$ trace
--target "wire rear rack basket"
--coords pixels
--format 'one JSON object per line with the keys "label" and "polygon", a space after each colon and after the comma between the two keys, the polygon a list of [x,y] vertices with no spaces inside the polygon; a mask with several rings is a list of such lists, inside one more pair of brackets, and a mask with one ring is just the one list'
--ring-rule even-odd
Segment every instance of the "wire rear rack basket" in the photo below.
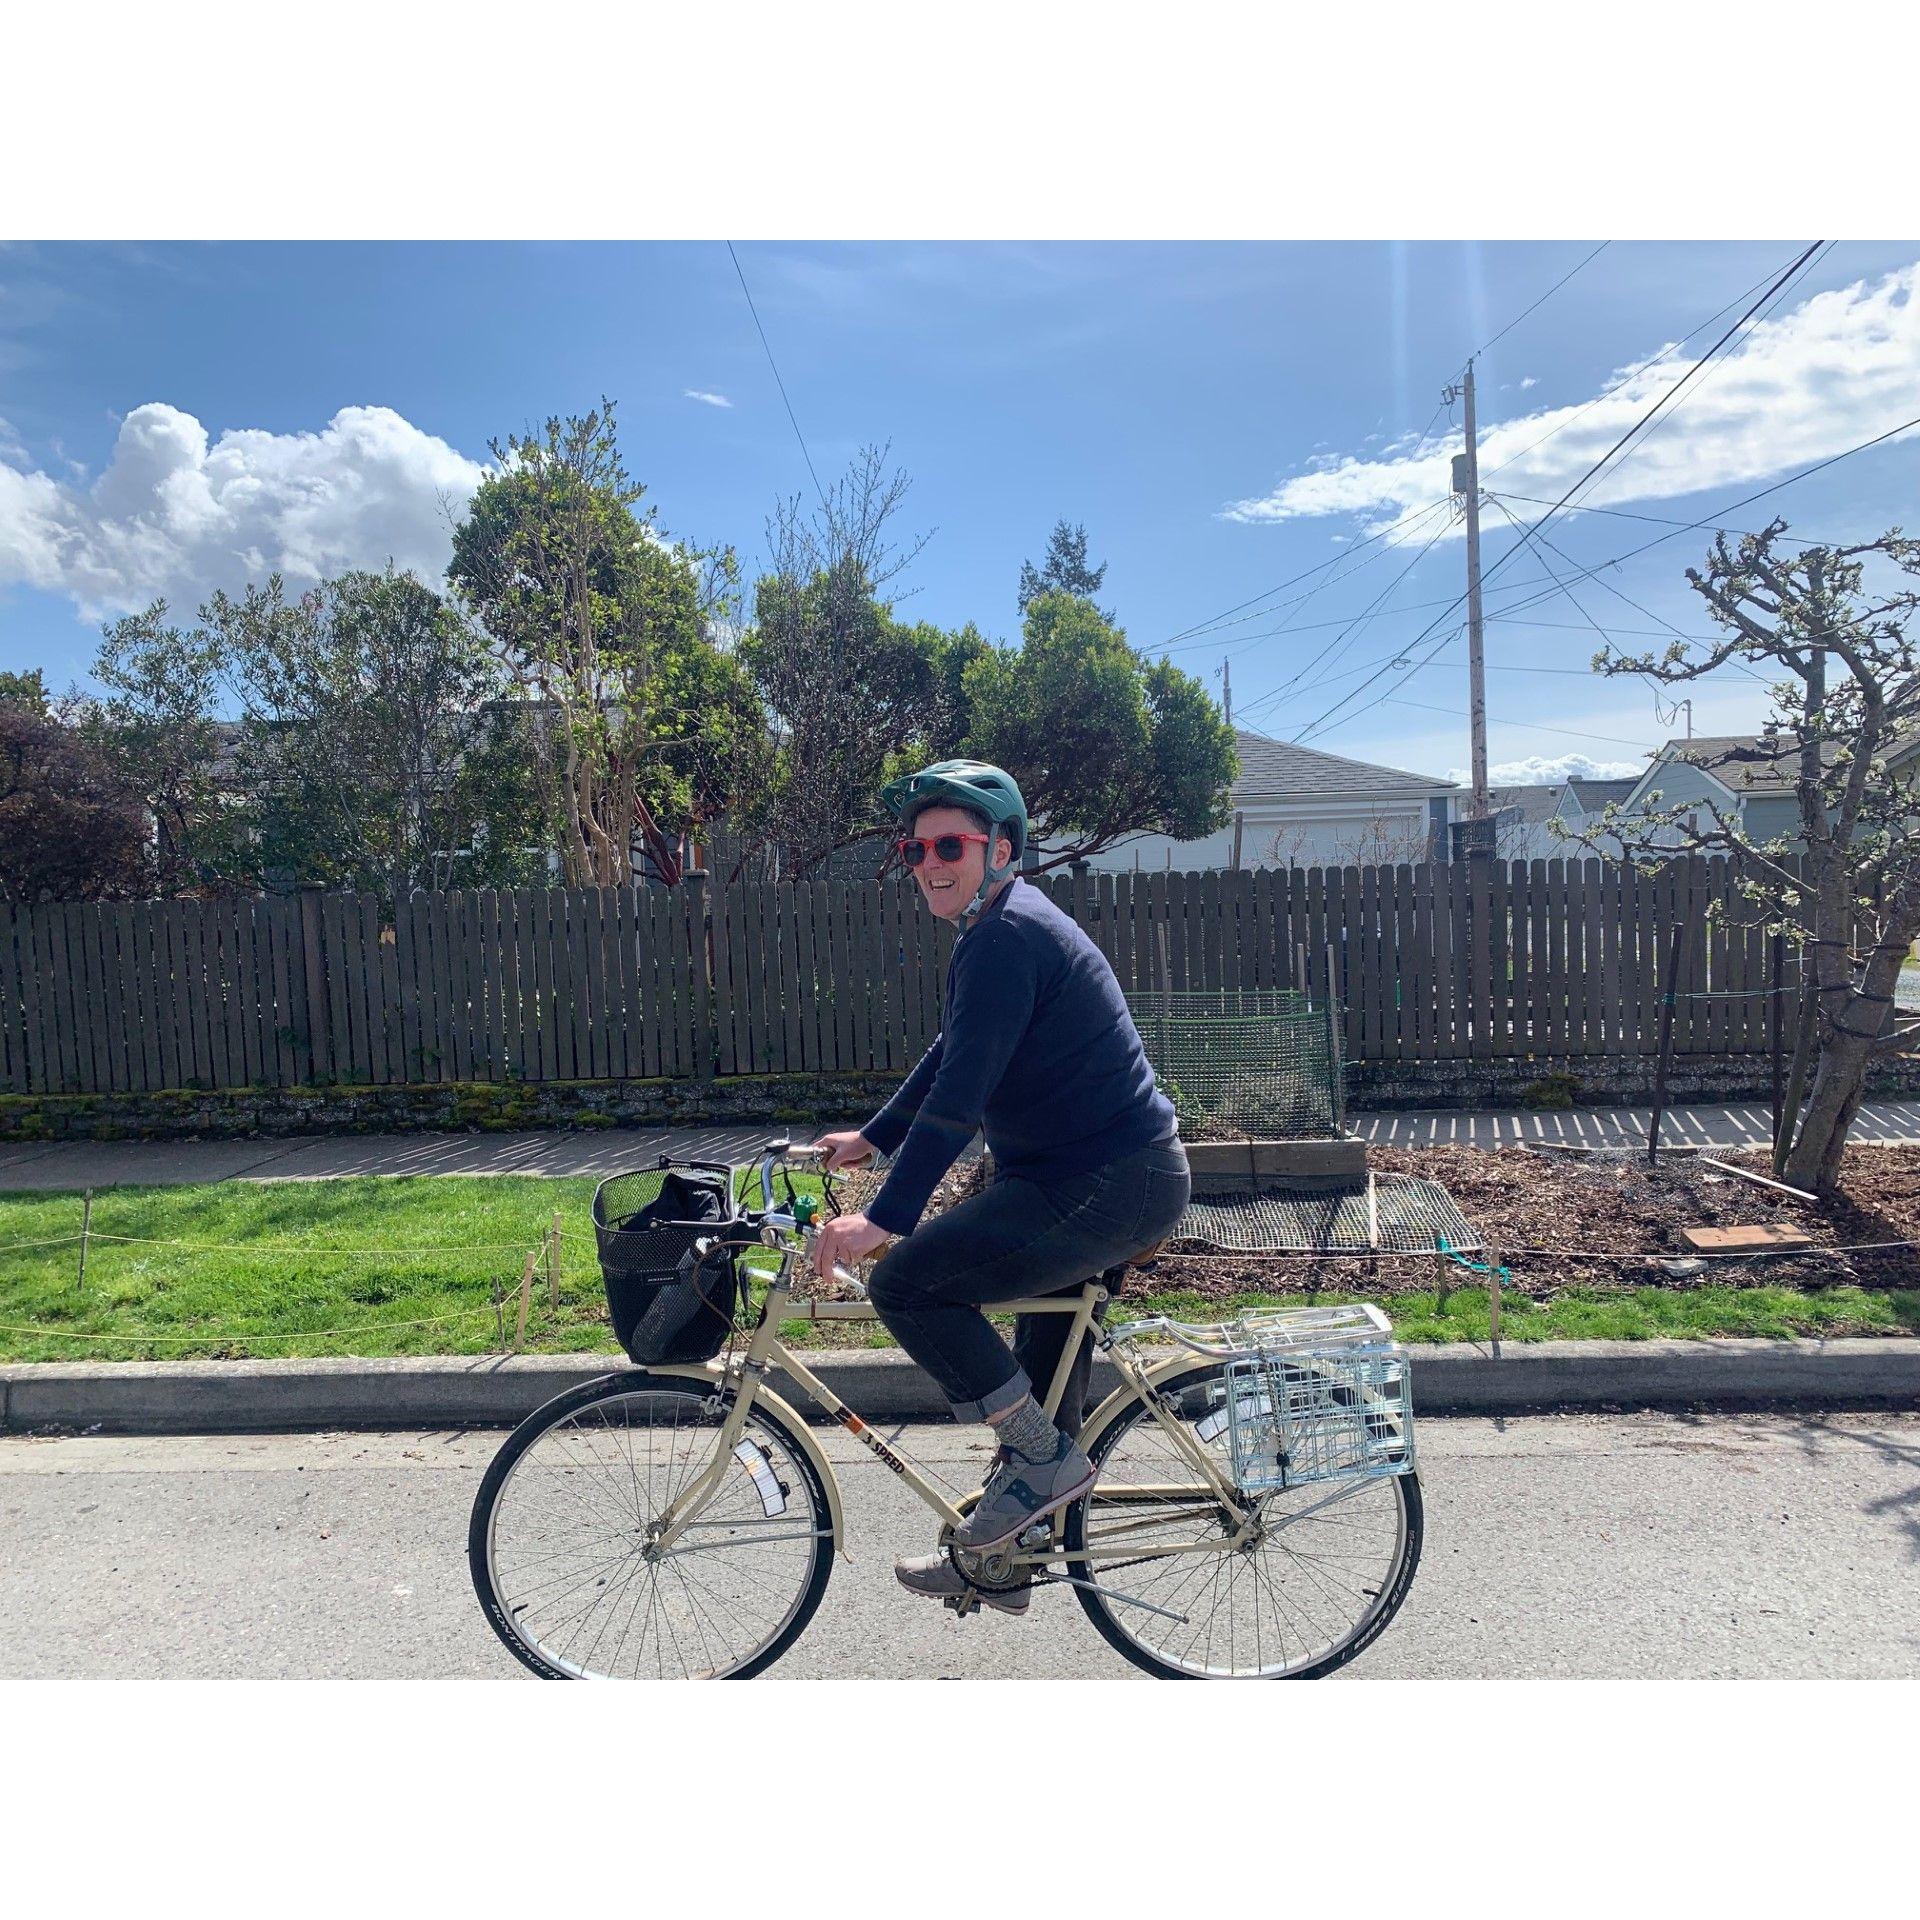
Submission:
{"label": "wire rear rack basket", "polygon": [[1411,1471],[1415,1465],[1409,1365],[1402,1349],[1392,1341],[1376,1341],[1315,1348],[1263,1344],[1257,1352],[1229,1363],[1225,1371],[1225,1398],[1233,1472],[1242,1491],[1263,1492],[1320,1482],[1382,1478]]}

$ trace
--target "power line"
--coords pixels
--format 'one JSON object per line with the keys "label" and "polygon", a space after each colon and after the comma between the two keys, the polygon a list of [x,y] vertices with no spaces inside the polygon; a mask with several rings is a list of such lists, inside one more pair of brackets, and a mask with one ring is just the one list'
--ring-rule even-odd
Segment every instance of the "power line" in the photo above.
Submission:
{"label": "power line", "polygon": [[1617,380],[1544,434],[1484,473],[1483,479],[1520,460],[1626,386],[1630,381],[1655,368],[1769,282],[1770,275],[1764,276],[1710,316],[1671,343],[1651,359],[1632,367]]}
{"label": "power line", "polygon": [[[1302,580],[1308,579],[1308,574],[1294,574],[1293,580],[1284,580],[1275,588],[1270,588],[1264,593],[1256,593],[1253,599],[1245,599],[1233,607],[1229,607],[1226,612],[1218,612],[1194,626],[1183,627],[1178,634],[1171,634],[1161,643],[1162,647],[1171,647],[1175,641],[1213,632],[1232,615],[1259,604],[1264,599],[1271,599],[1275,593],[1282,593]],[[1476,348],[1474,355],[1469,355],[1469,359],[1473,359],[1488,349],[1498,340],[1502,340],[1526,319],[1526,315],[1545,305],[1581,269],[1594,261],[1614,243],[1609,240],[1602,240],[1593,252],[1588,254],[1571,272],[1560,276],[1530,307],[1526,307],[1505,325],[1501,327],[1499,332],[1481,348]],[[1434,420],[1438,420],[1448,404],[1446,397],[1442,397],[1439,404],[1427,418],[1427,423],[1419,432],[1413,441],[1413,446],[1417,452],[1427,444],[1427,437],[1434,427]],[[1332,561],[1323,561],[1320,566],[1331,566]],[[1381,534],[1375,534],[1372,540],[1379,540]],[[1390,532],[1390,528],[1382,528],[1382,532]],[[1353,547],[1352,553],[1359,551],[1359,547]],[[1311,568],[1310,572],[1317,572],[1318,568]],[[1446,501],[1440,501],[1439,505],[1446,505]],[[1405,524],[1403,520],[1395,524]],[[1425,513],[1426,509],[1420,509]]]}
{"label": "power line", "polygon": [[[1656,516],[1586,503],[1573,507],[1572,512],[1602,515],[1690,530],[1699,529],[1704,523],[1678,521],[1670,517]],[[1719,523],[1708,524],[1707,530],[1753,538],[1760,537],[1750,530]],[[1488,497],[1497,497],[1525,504],[1546,505],[1551,503],[1537,497],[1508,493],[1496,496],[1489,489]],[[1815,545],[1835,545],[1839,542],[1804,536],[1783,535],[1779,537],[1792,544]]]}
{"label": "power line", "polygon": [[[1757,312],[1750,311],[1731,331],[1738,334],[1744,327],[1749,333],[1765,320],[1784,297],[1794,281],[1813,269],[1837,243],[1829,240],[1810,250],[1779,280]],[[1714,358],[1725,343],[1723,338],[1675,385],[1674,394],[1691,379],[1701,375],[1700,385],[1704,385],[1726,362]],[[1641,446],[1671,422],[1674,413],[1669,412],[1664,419],[1648,427]],[[1702,374],[1710,361],[1714,362],[1712,369]],[[1693,397],[1697,397],[1699,387],[1695,386]]]}
{"label": "power line", "polygon": [[[1694,365],[1647,409],[1529,530],[1529,537],[1541,529],[1574,498],[1583,487],[1667,409],[1706,368],[1760,306],[1765,304],[1811,259],[1823,243],[1815,242],[1803,251],[1769,289]],[[1523,538],[1486,569],[1483,578],[1490,577],[1511,561],[1527,540]],[[1356,688],[1302,732],[1318,730],[1360,690]],[[1416,645],[1446,619],[1443,613],[1412,644]],[[1467,599],[1464,590],[1453,604],[1457,606]],[[1440,650],[1436,645],[1428,659]],[[1295,734],[1296,743],[1304,736]]]}
{"label": "power line", "polygon": [[[1557,736],[1632,747],[1641,752],[1651,752],[1641,742],[1622,738],[1489,716],[1491,724],[1516,727],[1548,733]],[[1444,714],[1456,719],[1465,717],[1459,710],[1406,699],[1391,695],[1383,702]]]}
{"label": "power line", "polygon": [[824,512],[827,508],[826,495],[821,485],[782,379],[763,325],[731,241],[725,243],[743,291],[797,441]]}
{"label": "power line", "polygon": [[[1174,643],[1209,634],[1232,622],[1230,617],[1330,568],[1334,567],[1403,527],[1448,504],[1450,496],[1435,501],[1391,523],[1339,553],[1208,619],[1175,633],[1157,645],[1169,650]],[[1248,618],[1261,617],[1255,613]]]}
{"label": "power line", "polygon": [[[1725,514],[1734,512],[1909,431],[1920,428],[1920,415],[1915,416],[1832,456],[1826,458],[1742,498],[1722,510]],[[1574,579],[1594,577],[1603,570],[1616,567],[1673,540],[1684,532],[1714,529],[1716,517],[1709,515],[1691,523],[1675,523],[1674,529],[1610,559],[1580,568]],[[1503,608],[1503,615],[1508,618],[1551,597],[1557,589],[1547,589]],[[1574,511],[1597,510],[1581,507]]]}
{"label": "power line", "polygon": [[1479,348],[1469,358],[1478,358],[1541,306],[1613,243],[1607,241],[1601,243],[1556,283]]}
{"label": "power line", "polygon": [[[1825,470],[1835,464],[1869,450],[1920,426],[1919,414],[1868,439],[1754,492],[1733,503],[1723,511],[1732,513]],[[1681,532],[1694,531],[1714,525],[1711,516],[1677,528],[1624,553],[1591,566],[1581,568],[1575,579],[1595,577],[1603,569],[1620,565],[1678,537]],[[1508,618],[1553,597],[1565,588],[1552,587],[1512,604],[1503,611]],[[1458,628],[1431,650],[1424,660],[1409,670],[1417,671],[1432,660],[1445,645],[1458,636]],[[1320,730],[1325,720],[1338,710],[1337,706],[1311,725],[1311,730]],[[1422,633],[1409,645],[1418,645]],[[1457,606],[1464,593],[1451,604]],[[1431,623],[1426,632],[1431,632],[1436,623]],[[1365,712],[1369,708],[1363,707],[1357,711]],[[1367,705],[1378,704],[1378,700]]]}
{"label": "power line", "polygon": [[1385,602],[1426,556],[1446,531],[1444,522],[1401,571],[1361,613],[1349,619],[1344,628],[1288,680],[1246,705],[1242,712],[1248,713],[1278,698],[1295,686],[1322,661],[1338,655],[1379,611]]}

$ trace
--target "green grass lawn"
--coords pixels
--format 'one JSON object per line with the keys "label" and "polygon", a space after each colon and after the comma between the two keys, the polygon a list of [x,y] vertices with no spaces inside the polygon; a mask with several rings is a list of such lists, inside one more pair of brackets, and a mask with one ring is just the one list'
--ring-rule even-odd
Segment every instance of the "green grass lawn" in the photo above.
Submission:
{"label": "green grass lawn", "polygon": [[[558,1211],[563,1231],[558,1310],[550,1305],[543,1271],[534,1289],[525,1342],[528,1351],[614,1353],[589,1226],[592,1180],[504,1177],[340,1180],[112,1190],[95,1197],[84,1287],[78,1283],[79,1194],[0,1195],[0,1360],[480,1354],[501,1349],[493,1291],[503,1291],[508,1334],[525,1257]],[[1811,1291],[1766,1286],[1567,1289],[1544,1303],[1508,1296],[1502,1334],[1513,1343],[1548,1339],[1889,1334],[1920,1332],[1920,1292],[1868,1292],[1850,1286]],[[1400,1295],[1387,1305],[1406,1341],[1485,1340],[1489,1321],[1484,1289]],[[1247,1293],[1224,1302],[1186,1294],[1129,1294],[1125,1311],[1206,1320],[1276,1296]],[[884,1329],[860,1322],[791,1327],[794,1345],[889,1345]]]}

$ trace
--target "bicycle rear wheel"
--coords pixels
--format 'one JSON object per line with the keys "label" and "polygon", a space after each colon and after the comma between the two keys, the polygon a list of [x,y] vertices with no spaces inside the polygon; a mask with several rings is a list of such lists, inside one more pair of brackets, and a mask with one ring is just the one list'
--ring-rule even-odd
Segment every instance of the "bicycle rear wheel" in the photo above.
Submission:
{"label": "bicycle rear wheel", "polygon": [[[1154,1550],[1224,1542],[1235,1522],[1145,1405],[1137,1402],[1121,1411],[1089,1448],[1097,1473],[1094,1487],[1066,1513],[1068,1552],[1093,1555],[1073,1568],[1100,1585],[1166,1611],[1151,1612],[1081,1586],[1075,1594],[1102,1637],[1134,1664],[1161,1678],[1314,1678],[1343,1666],[1376,1638],[1403,1603],[1417,1565],[1423,1537],[1423,1503],[1413,1473],[1342,1484],[1314,1484],[1262,1496],[1259,1535],[1251,1545],[1225,1553],[1191,1552],[1154,1557]],[[1201,1360],[1161,1384],[1161,1393],[1177,1410],[1180,1423],[1232,1481],[1221,1361]]]}
{"label": "bicycle rear wheel", "polygon": [[648,1540],[649,1524],[713,1462],[730,1398],[697,1381],[630,1371],[585,1383],[536,1410],[508,1438],[482,1478],[469,1525],[469,1567],[487,1620],[514,1655],[544,1679],[751,1678],[791,1647],[819,1604],[833,1563],[827,1495],[810,1458],[782,1420],[756,1404],[711,1496],[677,1540],[663,1550]]}

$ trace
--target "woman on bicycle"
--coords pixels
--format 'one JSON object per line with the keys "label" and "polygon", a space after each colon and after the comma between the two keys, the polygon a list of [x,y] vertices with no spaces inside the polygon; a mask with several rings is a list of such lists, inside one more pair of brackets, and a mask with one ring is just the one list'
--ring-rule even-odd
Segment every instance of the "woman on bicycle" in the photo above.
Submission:
{"label": "woman on bicycle", "polygon": [[[894,1243],[870,1280],[873,1307],[907,1352],[934,1377],[960,1420],[987,1422],[1000,1442],[996,1467],[955,1541],[975,1553],[1004,1545],[1091,1486],[1093,1467],[1075,1440],[1084,1413],[1092,1356],[1083,1340],[1055,1425],[1033,1396],[1059,1363],[1068,1315],[1023,1318],[1011,1352],[981,1310],[985,1304],[1073,1288],[1164,1238],[1188,1205],[1190,1177],[1172,1106],[1158,1090],[1111,966],[1079,926],[1015,873],[1029,831],[1025,803],[1009,774],[983,762],[950,759],[886,786],[881,799],[906,832],[898,845],[932,914],[961,928],[947,977],[942,1031],[889,1103],[860,1129],[822,1136],[830,1169],[857,1165],[879,1150],[897,1157],[866,1213],[838,1216],[818,1235],[813,1258],[821,1275]],[[921,1214],[942,1176],[982,1128],[995,1166],[990,1187],[922,1225]],[[898,1563],[896,1576],[913,1592],[944,1600],[969,1586],[943,1553]],[[1031,1594],[1026,1588],[981,1597],[1004,1612],[1024,1614]]]}

